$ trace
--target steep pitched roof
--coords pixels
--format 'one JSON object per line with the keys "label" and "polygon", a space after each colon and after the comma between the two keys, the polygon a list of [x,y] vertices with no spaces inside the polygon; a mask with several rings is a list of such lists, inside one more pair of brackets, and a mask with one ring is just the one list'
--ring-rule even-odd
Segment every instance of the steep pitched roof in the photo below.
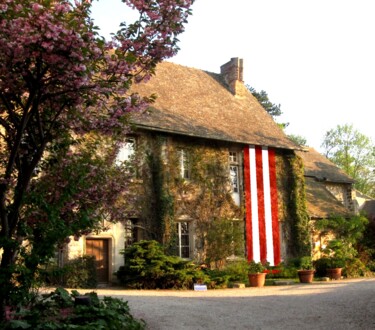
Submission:
{"label": "steep pitched roof", "polygon": [[318,152],[313,148],[308,148],[308,151],[297,151],[297,154],[303,159],[305,175],[309,177],[314,177],[319,180],[330,182],[341,183],[354,183],[355,181],[336,165],[329,160],[324,156]]}
{"label": "steep pitched roof", "polygon": [[306,199],[308,212],[311,218],[319,219],[320,218],[328,218],[334,215],[340,215],[346,217],[352,214],[340,201],[336,199],[332,193],[326,188],[325,183],[351,184],[355,181],[351,178],[343,171],[325,157],[312,148],[309,148],[305,151],[295,151],[303,159],[306,191]]}
{"label": "steep pitched roof", "polygon": [[241,91],[241,96],[235,96],[230,92],[221,75],[179,65],[167,62],[163,62],[157,66],[155,75],[146,83],[141,83],[134,86],[133,90],[144,96],[157,94],[157,100],[150,108],[150,113],[145,116],[134,117],[133,122],[137,127],[146,129],[217,140],[276,147],[286,149],[299,149],[283,132],[247,89],[243,86],[244,91]]}
{"label": "steep pitched roof", "polygon": [[306,177],[305,180],[306,194],[307,208],[309,216],[314,219],[318,219],[329,218],[330,216],[339,215],[346,217],[352,215],[347,208],[331,194],[331,192],[320,182],[313,178]]}

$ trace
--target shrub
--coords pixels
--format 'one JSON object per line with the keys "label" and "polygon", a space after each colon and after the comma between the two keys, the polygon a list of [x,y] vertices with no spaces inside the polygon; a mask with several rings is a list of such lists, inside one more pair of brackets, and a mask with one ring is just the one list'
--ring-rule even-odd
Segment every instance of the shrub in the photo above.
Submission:
{"label": "shrub", "polygon": [[58,288],[53,292],[41,296],[31,305],[26,308],[20,308],[17,312],[12,312],[9,320],[1,325],[1,329],[86,329],[109,329],[113,330],[132,329],[145,329],[145,322],[134,319],[129,310],[128,303],[117,298],[105,297],[101,301],[94,292],[84,295],[89,298],[90,304],[86,305],[75,305],[75,298],[80,295],[77,291],[73,291],[70,295],[65,289]]}
{"label": "shrub", "polygon": [[125,265],[120,267],[116,274],[119,281],[127,287],[131,288],[146,289],[154,289],[158,288],[162,289],[175,288],[192,288],[194,283],[204,283],[210,280],[206,274],[191,262],[175,256],[167,256],[164,252],[162,247],[157,241],[140,241],[127,248],[123,252],[125,259]]}
{"label": "shrub", "polygon": [[42,279],[46,285],[54,285],[67,287],[74,288],[97,288],[97,279],[96,270],[95,257],[91,256],[84,256],[68,261],[63,267],[59,267],[55,265],[49,266],[41,270]]}
{"label": "shrub", "polygon": [[329,268],[330,268],[331,261],[329,258],[323,257],[314,261],[315,272],[315,276],[318,277],[323,277],[327,276],[327,274],[326,270]]}
{"label": "shrub", "polygon": [[367,263],[367,267],[369,271],[374,272],[375,272],[375,260],[371,260]]}
{"label": "shrub", "polygon": [[311,256],[304,256],[300,258],[299,264],[299,268],[303,270],[312,270],[314,269]]}
{"label": "shrub", "polygon": [[203,272],[205,272],[209,279],[208,284],[208,288],[213,289],[227,288],[229,285],[230,281],[230,277],[225,270],[213,269],[207,269]]}
{"label": "shrub", "polygon": [[67,270],[65,276],[65,283],[67,287],[74,288],[97,288],[97,279],[96,268],[95,257],[91,256],[84,256],[71,260],[66,266]]}
{"label": "shrub", "polygon": [[227,274],[229,278],[229,282],[241,282],[246,283],[248,280],[248,262],[245,260],[240,260],[238,261],[229,262],[225,269],[225,273]]}
{"label": "shrub", "polygon": [[298,268],[295,264],[295,259],[291,259],[286,263],[281,263],[277,266],[269,267],[269,271],[267,277],[269,279],[289,279],[298,277],[297,272]]}
{"label": "shrub", "polygon": [[343,274],[345,276],[349,278],[352,278],[364,276],[368,275],[370,273],[368,269],[359,258],[354,258],[346,261],[345,268]]}
{"label": "shrub", "polygon": [[249,262],[248,267],[248,273],[251,274],[258,273],[262,273],[268,268],[261,262],[256,262],[252,260],[252,261]]}

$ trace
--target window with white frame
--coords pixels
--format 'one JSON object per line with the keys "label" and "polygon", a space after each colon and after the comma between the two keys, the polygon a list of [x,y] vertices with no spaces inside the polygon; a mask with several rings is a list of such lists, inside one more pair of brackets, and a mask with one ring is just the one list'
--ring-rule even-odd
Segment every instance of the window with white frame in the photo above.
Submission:
{"label": "window with white frame", "polygon": [[125,140],[120,147],[119,150],[118,154],[116,158],[116,164],[119,165],[123,163],[123,162],[130,161],[134,155],[135,153],[135,139],[133,138],[129,138]]}
{"label": "window with white frame", "polygon": [[236,205],[240,205],[240,197],[239,176],[239,156],[237,152],[231,151],[229,153],[229,171],[231,187],[232,195],[233,199],[236,204]]}
{"label": "window with white frame", "polygon": [[191,227],[190,222],[178,222],[176,223],[177,239],[177,255],[182,258],[190,258],[190,246],[191,248],[190,239],[190,231]]}
{"label": "window with white frame", "polygon": [[190,179],[190,171],[189,156],[188,152],[184,149],[179,149],[179,158],[180,176],[184,179]]}

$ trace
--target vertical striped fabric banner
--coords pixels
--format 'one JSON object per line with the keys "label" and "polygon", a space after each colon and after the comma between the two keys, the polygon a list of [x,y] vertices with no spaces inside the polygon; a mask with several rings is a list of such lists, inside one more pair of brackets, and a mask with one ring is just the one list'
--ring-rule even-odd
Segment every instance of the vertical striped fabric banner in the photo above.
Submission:
{"label": "vertical striped fabric banner", "polygon": [[278,215],[277,187],[276,176],[275,151],[266,147],[254,146],[250,145],[249,147],[245,147],[244,154],[244,169],[245,191],[246,221],[246,244],[248,259],[249,261],[253,260],[257,262],[262,261],[268,261],[271,266],[279,264],[281,260]]}

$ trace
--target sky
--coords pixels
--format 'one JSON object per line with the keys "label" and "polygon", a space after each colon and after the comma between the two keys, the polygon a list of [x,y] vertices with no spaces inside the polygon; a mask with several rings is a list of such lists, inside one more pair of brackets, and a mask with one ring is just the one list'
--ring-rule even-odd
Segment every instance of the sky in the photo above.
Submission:
{"label": "sky", "polygon": [[[361,133],[367,136],[375,143],[375,53],[375,0],[196,0],[192,8],[193,14],[189,19],[179,43],[180,50],[176,56],[167,61],[216,73],[220,73],[220,66],[234,57],[242,58],[244,62],[244,82],[259,91],[266,91],[272,103],[280,104],[283,115],[276,121],[289,123],[285,133],[302,136],[307,140],[307,144],[319,151],[326,132],[340,125],[350,124]],[[121,21],[129,21],[134,17],[120,0],[93,1],[92,17],[101,30],[103,36],[108,37],[110,32],[116,32]]]}

